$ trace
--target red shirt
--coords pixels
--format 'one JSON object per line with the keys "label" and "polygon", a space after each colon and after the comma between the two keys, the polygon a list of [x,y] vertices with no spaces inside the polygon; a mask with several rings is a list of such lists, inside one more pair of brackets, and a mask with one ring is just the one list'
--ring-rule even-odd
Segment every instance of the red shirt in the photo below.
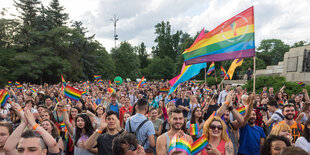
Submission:
{"label": "red shirt", "polygon": [[131,113],[133,108],[131,105],[129,108],[126,108],[126,106],[124,106],[120,108],[119,111],[119,115],[120,125],[122,125],[123,117],[126,112],[127,112]]}

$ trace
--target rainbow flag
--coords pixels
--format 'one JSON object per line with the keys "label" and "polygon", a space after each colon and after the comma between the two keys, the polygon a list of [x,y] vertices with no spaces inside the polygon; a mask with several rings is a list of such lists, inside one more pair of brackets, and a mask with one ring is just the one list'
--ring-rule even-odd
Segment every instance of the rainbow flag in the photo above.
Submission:
{"label": "rainbow flag", "polygon": [[220,61],[231,60],[231,59],[251,57],[255,56],[255,50],[254,27],[254,11],[253,6],[224,22],[211,31],[204,35],[201,40],[194,45],[184,51],[183,54],[186,65],[196,64],[205,62]]}
{"label": "rainbow flag", "polygon": [[16,86],[18,90],[22,89],[24,87],[22,85],[18,85]]}
{"label": "rainbow flag", "polygon": [[168,93],[169,89],[170,88],[160,88],[160,93]]}
{"label": "rainbow flag", "polygon": [[224,68],[221,66],[221,75],[225,78],[223,79],[228,80],[229,78],[229,76]]}
{"label": "rainbow flag", "polygon": [[188,143],[186,139],[184,138],[186,137],[177,137],[177,134],[175,135],[174,136],[170,142],[169,147],[169,151],[168,149],[169,154],[170,154],[176,151],[180,151],[186,153],[187,155],[191,155],[191,146],[189,142]]}
{"label": "rainbow flag", "polygon": [[189,81],[193,84],[195,84],[197,83],[193,81],[193,80]]}
{"label": "rainbow flag", "polygon": [[140,81],[138,85],[137,86],[138,90],[142,85],[142,83],[144,79],[144,76],[143,76]]}
{"label": "rainbow flag", "polygon": [[284,102],[283,101],[279,101],[278,103],[279,105],[284,106]]}
{"label": "rainbow flag", "polygon": [[31,92],[36,93],[36,90],[32,88],[30,88]]}
{"label": "rainbow flag", "polygon": [[4,108],[8,99],[9,99],[9,96],[6,90],[2,89],[1,91],[0,89],[0,103],[2,108]]}
{"label": "rainbow flag", "polygon": [[111,81],[109,79],[109,87],[112,87]]}
{"label": "rainbow flag", "polygon": [[215,70],[215,66],[213,61],[209,67],[208,72],[207,70],[207,75],[209,75]]}
{"label": "rainbow flag", "polygon": [[230,79],[231,80],[233,76],[234,72],[237,67],[242,65],[243,61],[243,59],[235,59],[232,63],[230,67],[227,72],[227,75]]}
{"label": "rainbow flag", "polygon": [[64,128],[65,127],[65,123],[63,122],[60,123],[60,128]]}
{"label": "rainbow flag", "polygon": [[82,94],[83,96],[87,94],[86,90],[82,92]]}
{"label": "rainbow flag", "polygon": [[194,155],[195,155],[201,152],[207,145],[208,144],[207,139],[204,134],[203,136],[202,136],[191,145],[191,154]]}
{"label": "rainbow flag", "polygon": [[63,75],[61,75],[62,86],[61,91],[63,91],[66,86],[66,82],[64,78],[63,79]]}
{"label": "rainbow flag", "polygon": [[101,75],[94,75],[94,77],[96,80],[101,78]]}
{"label": "rainbow flag", "polygon": [[21,85],[19,81],[18,83],[16,80],[15,85]]}
{"label": "rainbow flag", "polygon": [[199,127],[198,129],[199,125],[200,124],[190,124],[190,135],[194,135],[192,136],[197,135],[199,134]]}
{"label": "rainbow flag", "polygon": [[12,84],[12,82],[10,81],[8,81],[8,85],[11,86]]}
{"label": "rainbow flag", "polygon": [[82,95],[82,91],[80,91],[74,88],[69,86],[70,85],[67,85],[64,92],[65,96],[66,97],[72,100],[78,101]]}
{"label": "rainbow flag", "polygon": [[299,82],[298,84],[303,87],[306,85],[302,82]]}
{"label": "rainbow flag", "polygon": [[56,104],[59,103],[59,99],[56,97],[55,96],[54,100]]}
{"label": "rainbow flag", "polygon": [[246,111],[246,110],[245,106],[243,106],[236,109],[241,115],[244,115]]}
{"label": "rainbow flag", "polygon": [[103,83],[103,80],[102,79],[98,79],[97,81],[98,85],[99,83]]}
{"label": "rainbow flag", "polygon": [[213,91],[209,88],[204,89],[208,92]]}

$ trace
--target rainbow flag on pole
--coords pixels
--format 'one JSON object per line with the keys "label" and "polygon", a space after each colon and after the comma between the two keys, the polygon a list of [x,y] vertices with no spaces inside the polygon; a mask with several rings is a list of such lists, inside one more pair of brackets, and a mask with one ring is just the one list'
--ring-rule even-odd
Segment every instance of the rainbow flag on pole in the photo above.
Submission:
{"label": "rainbow flag on pole", "polygon": [[203,136],[202,136],[197,140],[193,143],[192,142],[191,149],[191,154],[194,155],[198,154],[199,153],[206,147],[208,143],[206,138],[204,134]]}
{"label": "rainbow flag on pole", "polygon": [[59,103],[59,99],[56,97],[55,96],[54,100],[56,104]]}
{"label": "rainbow flag on pole", "polygon": [[138,90],[142,85],[142,83],[144,79],[144,75],[139,82],[139,84],[137,86]]}
{"label": "rainbow flag on pole", "polygon": [[12,82],[10,81],[8,81],[8,85],[11,86],[12,86]]}
{"label": "rainbow flag on pole", "polygon": [[36,90],[34,88],[30,88],[31,92],[36,93]]}
{"label": "rainbow flag on pole", "polygon": [[94,77],[96,80],[101,79],[101,75],[94,75]]}
{"label": "rainbow flag on pole", "polygon": [[64,78],[63,79],[63,75],[61,75],[62,85],[61,91],[63,91],[66,86],[66,82]]}
{"label": "rainbow flag on pole", "polygon": [[80,91],[74,88],[69,86],[70,85],[67,85],[64,92],[65,96],[66,97],[72,100],[78,101],[82,95],[82,91]]}
{"label": "rainbow flag on pole", "polygon": [[194,45],[184,51],[183,54],[186,65],[196,64],[205,62],[220,61],[230,60],[238,58],[242,58],[251,57],[255,56],[255,49],[254,26],[254,8],[253,6],[224,22],[211,31],[204,35],[201,40]]}
{"label": "rainbow flag on pole", "polygon": [[23,89],[23,86],[22,85],[18,85],[16,86],[18,90]]}
{"label": "rainbow flag on pole", "polygon": [[0,89],[0,103],[2,108],[4,108],[8,99],[9,99],[9,96],[6,90],[2,89],[1,91]]}
{"label": "rainbow flag on pole", "polygon": [[298,84],[303,87],[306,85],[302,82],[299,82]]}
{"label": "rainbow flag on pole", "polygon": [[176,151],[180,151],[186,153],[187,155],[191,155],[191,146],[189,142],[188,143],[186,139],[184,138],[186,137],[177,137],[177,133],[176,136],[175,134],[170,142],[169,147],[169,151],[168,149],[169,154],[170,154]]}
{"label": "rainbow flag on pole", "polygon": [[199,133],[199,127],[198,129],[199,125],[200,124],[190,124],[190,135],[195,136],[193,135],[198,135]]}
{"label": "rainbow flag on pole", "polygon": [[246,111],[246,110],[245,106],[243,106],[236,109],[241,115],[244,115]]}
{"label": "rainbow flag on pole", "polygon": [[215,66],[213,61],[209,67],[208,72],[207,70],[207,75],[209,75],[215,70]]}
{"label": "rainbow flag on pole", "polygon": [[229,76],[224,68],[221,66],[221,75],[225,78],[223,79],[228,80],[229,78]]}

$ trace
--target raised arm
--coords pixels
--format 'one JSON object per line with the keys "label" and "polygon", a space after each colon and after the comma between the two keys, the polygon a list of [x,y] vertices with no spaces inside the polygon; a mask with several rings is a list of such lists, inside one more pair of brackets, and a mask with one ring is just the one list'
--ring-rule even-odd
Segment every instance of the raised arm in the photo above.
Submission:
{"label": "raised arm", "polygon": [[28,122],[28,123],[32,128],[32,129],[37,131],[42,137],[44,141],[48,148],[49,153],[59,153],[60,151],[60,150],[56,141],[52,136],[52,135],[48,133],[48,132],[35,122],[35,119],[33,115],[28,108],[27,110],[26,108],[25,112],[25,116]]}
{"label": "raised arm", "polygon": [[[73,135],[74,128],[73,127],[69,120],[69,117],[67,111],[67,107],[65,106],[63,106],[64,110],[63,108],[63,114],[62,112],[64,122],[67,128],[69,133],[72,135]],[[60,102],[64,105],[64,103],[66,103],[65,99]]]}
{"label": "raised arm", "polygon": [[227,94],[225,103],[223,104],[222,105],[217,111],[217,116],[221,118],[224,113],[227,109],[228,106],[231,105],[233,93],[235,91],[232,90]]}
{"label": "raised arm", "polygon": [[308,94],[307,89],[303,89],[303,91],[305,95],[306,102],[310,102],[310,99]]}
{"label": "raised arm", "polygon": [[242,123],[240,127],[244,127],[246,124],[247,123],[252,111],[253,111],[253,107],[254,101],[253,103],[254,99],[254,95],[252,94],[251,93],[250,98],[249,96],[247,103],[248,101],[248,104],[245,115],[244,116],[244,120],[243,125]]}
{"label": "raised arm", "polygon": [[27,124],[27,122],[24,117],[24,113],[19,104],[18,104],[14,102],[9,103],[11,104],[15,112],[21,119],[21,123],[8,138],[4,146],[5,154],[8,155],[14,155],[18,154],[16,147],[23,132]]}
{"label": "raised arm", "polygon": [[98,131],[93,133],[87,140],[84,144],[84,146],[86,149],[90,149],[94,147],[96,144],[97,146],[97,140],[100,135],[107,127],[107,123],[105,122],[106,114],[106,112],[101,118],[100,128],[99,126]]}

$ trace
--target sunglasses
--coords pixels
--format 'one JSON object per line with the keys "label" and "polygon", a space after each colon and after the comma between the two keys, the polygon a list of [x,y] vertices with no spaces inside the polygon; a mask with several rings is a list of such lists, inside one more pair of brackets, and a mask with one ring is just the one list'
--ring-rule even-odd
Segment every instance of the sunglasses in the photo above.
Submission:
{"label": "sunglasses", "polygon": [[57,107],[64,107],[61,105],[57,105]]}
{"label": "sunglasses", "polygon": [[130,143],[129,150],[134,151],[137,149],[136,146],[135,147],[132,143],[131,145]]}
{"label": "sunglasses", "polygon": [[217,127],[218,130],[222,130],[223,128],[223,126],[221,125],[218,126],[214,125],[210,125],[209,128],[213,130],[215,130]]}

